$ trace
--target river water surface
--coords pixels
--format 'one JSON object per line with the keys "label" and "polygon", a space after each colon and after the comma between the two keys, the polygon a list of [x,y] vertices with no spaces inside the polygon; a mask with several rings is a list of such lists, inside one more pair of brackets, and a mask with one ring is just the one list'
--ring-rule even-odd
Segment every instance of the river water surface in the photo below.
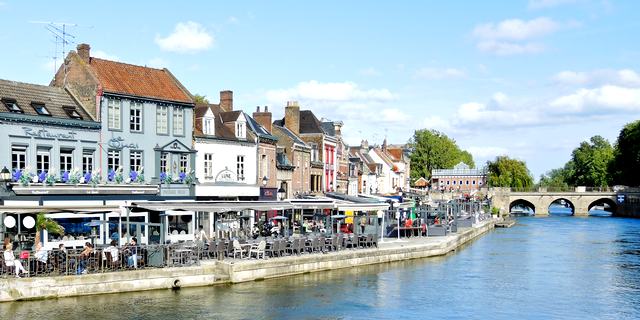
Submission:
{"label": "river water surface", "polygon": [[552,216],[547,218],[519,217],[517,225],[509,229],[497,229],[454,253],[441,257],[303,275],[294,277],[225,286],[83,297],[41,301],[0,304],[0,319],[310,319],[414,319],[437,318],[462,319],[640,319],[640,220],[605,217],[588,217]]}

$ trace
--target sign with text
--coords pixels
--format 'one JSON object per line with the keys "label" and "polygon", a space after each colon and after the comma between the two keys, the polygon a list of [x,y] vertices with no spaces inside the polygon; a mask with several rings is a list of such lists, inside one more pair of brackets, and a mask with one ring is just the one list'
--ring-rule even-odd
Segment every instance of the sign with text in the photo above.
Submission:
{"label": "sign with text", "polygon": [[277,188],[260,188],[260,193],[259,200],[264,201],[277,201]]}

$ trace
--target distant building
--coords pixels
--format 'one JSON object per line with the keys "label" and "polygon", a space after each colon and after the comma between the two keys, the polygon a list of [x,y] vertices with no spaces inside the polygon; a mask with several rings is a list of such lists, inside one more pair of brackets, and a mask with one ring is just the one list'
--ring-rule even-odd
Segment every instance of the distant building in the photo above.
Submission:
{"label": "distant building", "polygon": [[472,169],[466,164],[461,162],[452,169],[435,169],[432,171],[431,184],[434,189],[438,188],[439,189],[449,191],[476,191],[486,185],[486,168]]}

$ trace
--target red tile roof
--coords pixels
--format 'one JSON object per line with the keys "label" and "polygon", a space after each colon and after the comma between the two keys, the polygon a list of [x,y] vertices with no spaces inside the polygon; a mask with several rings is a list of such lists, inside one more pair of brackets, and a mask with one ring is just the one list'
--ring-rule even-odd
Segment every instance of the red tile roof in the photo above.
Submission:
{"label": "red tile roof", "polygon": [[401,149],[397,149],[387,148],[387,150],[388,154],[392,157],[394,161],[398,161],[402,160],[403,152],[403,150]]}
{"label": "red tile roof", "polygon": [[157,69],[106,60],[91,57],[90,64],[102,86],[104,91],[109,92],[178,102],[193,103],[193,101],[188,93],[167,69]]}

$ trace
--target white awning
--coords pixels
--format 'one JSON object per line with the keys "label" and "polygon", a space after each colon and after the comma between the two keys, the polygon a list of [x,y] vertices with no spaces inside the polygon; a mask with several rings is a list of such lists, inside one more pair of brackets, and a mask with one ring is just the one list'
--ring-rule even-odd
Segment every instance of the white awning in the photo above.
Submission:
{"label": "white awning", "polygon": [[234,186],[226,185],[196,185],[196,189],[195,192],[197,197],[260,197],[260,187],[253,185],[232,185]]}
{"label": "white awning", "polygon": [[344,202],[346,203],[337,203],[336,206],[339,211],[371,211],[386,210],[390,207],[388,203],[350,203]]}
{"label": "white awning", "polygon": [[292,204],[294,209],[331,209],[335,208],[335,201],[332,199],[289,199],[288,201]]}
{"label": "white awning", "polygon": [[134,209],[138,209],[154,211],[190,211],[213,212],[226,212],[233,211],[254,210],[263,211],[292,209],[293,205],[289,202],[275,201],[187,201],[183,202],[165,201],[151,201],[147,202],[135,202],[130,205],[129,208]]}

